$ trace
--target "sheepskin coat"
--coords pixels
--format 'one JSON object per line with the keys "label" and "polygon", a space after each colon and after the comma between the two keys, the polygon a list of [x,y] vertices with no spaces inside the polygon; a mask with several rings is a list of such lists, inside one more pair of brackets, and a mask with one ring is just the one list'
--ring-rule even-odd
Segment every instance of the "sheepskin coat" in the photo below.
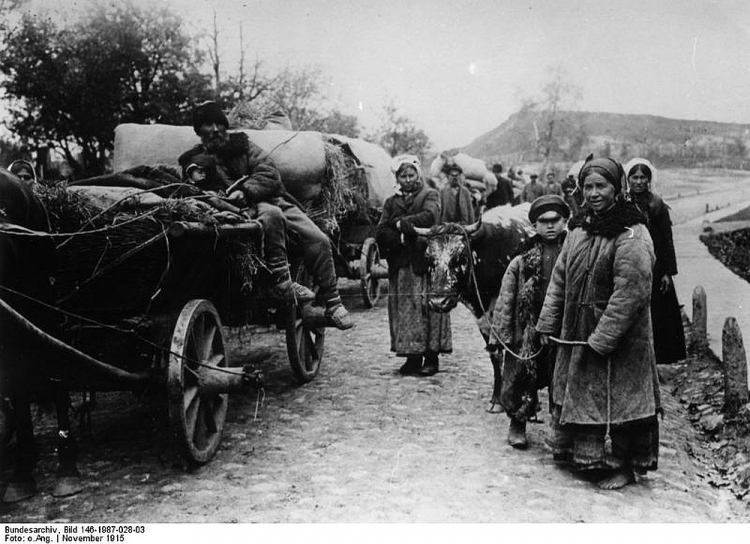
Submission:
{"label": "sheepskin coat", "polygon": [[652,337],[650,306],[653,267],[655,260],[652,240],[645,225],[640,222],[609,236],[594,234],[579,227],[568,234],[553,272],[536,328],[538,332],[570,341],[586,341],[588,346],[559,344],[553,379],[554,402],[561,406],[560,424],[589,424],[622,423],[655,416],[660,404]]}

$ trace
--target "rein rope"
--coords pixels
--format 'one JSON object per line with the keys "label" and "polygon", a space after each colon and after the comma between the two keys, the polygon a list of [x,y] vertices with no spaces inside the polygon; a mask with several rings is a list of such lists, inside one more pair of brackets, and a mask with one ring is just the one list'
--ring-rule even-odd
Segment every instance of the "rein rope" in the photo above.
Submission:
{"label": "rein rope", "polygon": [[[482,318],[487,320],[490,332],[490,339],[494,338],[503,348],[507,353],[520,360],[530,360],[535,358],[543,351],[544,346],[534,353],[528,356],[523,356],[513,351],[500,337],[497,331],[487,316],[487,312],[482,302],[481,294],[476,276],[473,253],[471,250],[470,235],[462,225],[459,225],[469,253],[469,282],[473,287],[482,314]],[[577,341],[565,340],[549,335],[549,339],[560,345],[586,346],[588,342],[582,341]]]}

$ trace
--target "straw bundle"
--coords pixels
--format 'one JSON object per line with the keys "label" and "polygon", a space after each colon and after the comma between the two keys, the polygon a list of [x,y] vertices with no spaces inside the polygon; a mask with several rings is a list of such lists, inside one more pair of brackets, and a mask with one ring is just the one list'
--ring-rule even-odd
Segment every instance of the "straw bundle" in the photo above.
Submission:
{"label": "straw bundle", "polygon": [[163,199],[156,207],[123,209],[117,206],[101,209],[82,191],[68,190],[64,183],[38,188],[37,193],[48,211],[53,233],[70,233],[71,237],[57,238],[57,270],[55,286],[59,306],[97,318],[116,320],[123,317],[155,311],[168,311],[192,298],[219,298],[224,301],[238,300],[252,290],[253,280],[262,264],[258,256],[258,250],[250,240],[188,240],[171,242],[167,236],[168,227],[175,221],[200,222],[211,225],[218,225],[214,217],[187,199]]}

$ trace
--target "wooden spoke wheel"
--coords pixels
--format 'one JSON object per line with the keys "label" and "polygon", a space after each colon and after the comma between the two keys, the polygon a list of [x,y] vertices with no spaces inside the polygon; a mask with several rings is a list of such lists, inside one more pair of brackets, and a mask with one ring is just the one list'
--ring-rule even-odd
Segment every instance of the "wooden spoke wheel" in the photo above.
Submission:
{"label": "wooden spoke wheel", "polygon": [[172,337],[169,359],[167,382],[170,420],[182,454],[190,461],[201,464],[207,463],[214,455],[219,445],[228,407],[228,394],[210,393],[201,392],[199,378],[201,366],[226,367],[228,363],[225,353],[220,318],[212,303],[206,300],[192,300],[185,305],[178,317]]}
{"label": "wooden spoke wheel", "polygon": [[373,272],[374,265],[380,265],[380,255],[378,247],[374,238],[367,238],[363,244],[361,253],[360,268],[360,275],[361,291],[363,298],[364,306],[369,309],[376,305],[380,297],[381,292],[379,279]]}
{"label": "wooden spoke wheel", "polygon": [[[324,352],[325,338],[325,327],[306,324],[303,318],[303,311],[311,307],[304,308],[297,304],[287,305],[285,327],[288,358],[294,375],[300,383],[307,383],[313,380],[318,373]],[[298,283],[311,287],[312,282],[308,274],[301,268],[296,275]]]}

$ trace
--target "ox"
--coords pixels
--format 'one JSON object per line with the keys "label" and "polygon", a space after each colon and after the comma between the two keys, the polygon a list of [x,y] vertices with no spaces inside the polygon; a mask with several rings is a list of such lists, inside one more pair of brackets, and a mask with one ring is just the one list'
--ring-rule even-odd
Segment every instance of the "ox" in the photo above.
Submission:
{"label": "ox", "polygon": [[[456,224],[445,224],[428,229],[416,228],[417,234],[428,237],[426,255],[429,266],[429,286],[428,305],[433,311],[450,312],[460,301],[471,311],[486,342],[490,340],[491,313],[498,295],[503,275],[520,242],[532,236],[535,231],[528,219],[529,203],[513,207],[508,205],[493,208],[483,213],[476,223],[464,227]],[[490,411],[499,403],[501,380],[501,362],[497,354],[490,354],[494,375],[494,383]]]}
{"label": "ox", "polygon": [[54,355],[33,336],[23,322],[27,319],[46,332],[54,335],[60,320],[43,305],[53,302],[53,291],[50,282],[55,266],[55,251],[51,240],[47,237],[25,236],[12,232],[10,226],[17,225],[36,231],[47,231],[49,227],[46,211],[29,186],[4,169],[0,168],[0,466],[10,438],[15,434],[17,459],[3,499],[9,503],[29,497],[35,490],[33,475],[37,457],[34,441],[30,404],[32,397],[53,398],[56,404],[60,437],[57,446],[60,478],[53,494],[64,495],[70,494],[78,489],[74,481],[80,479],[75,463],[74,447],[69,435],[70,423],[68,413],[70,400],[67,392],[56,387]]}

